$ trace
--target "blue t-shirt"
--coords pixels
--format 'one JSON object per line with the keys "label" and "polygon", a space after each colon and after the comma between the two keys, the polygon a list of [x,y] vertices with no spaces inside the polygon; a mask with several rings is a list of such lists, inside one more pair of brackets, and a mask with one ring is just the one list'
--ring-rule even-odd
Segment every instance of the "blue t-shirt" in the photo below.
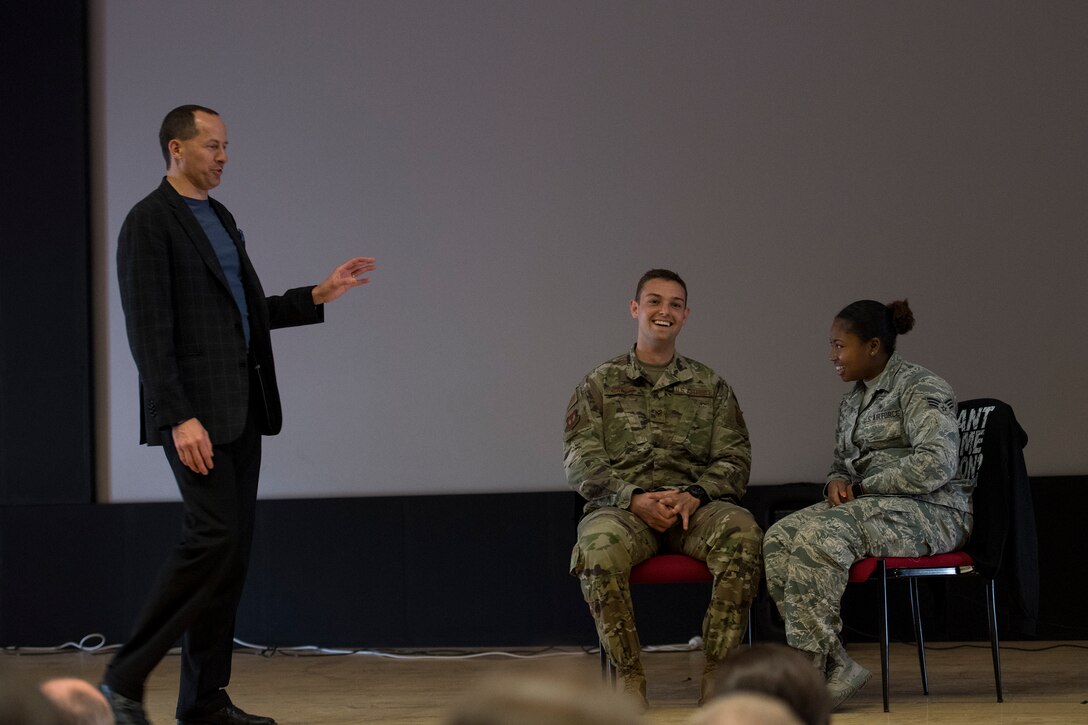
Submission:
{"label": "blue t-shirt", "polygon": [[201,200],[184,197],[187,204],[200,224],[213,247],[240,313],[247,347],[250,341],[250,329],[248,309],[241,273],[239,254],[234,242],[208,200]]}

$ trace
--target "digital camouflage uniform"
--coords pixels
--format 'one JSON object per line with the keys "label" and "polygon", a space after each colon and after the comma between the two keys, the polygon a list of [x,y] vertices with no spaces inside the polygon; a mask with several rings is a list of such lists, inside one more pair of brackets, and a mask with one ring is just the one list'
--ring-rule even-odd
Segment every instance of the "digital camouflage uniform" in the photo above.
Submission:
{"label": "digital camouflage uniform", "polygon": [[918,556],[952,551],[967,542],[972,524],[970,495],[975,482],[956,478],[959,439],[954,392],[945,381],[926,369],[905,361],[896,353],[891,356],[883,372],[867,386],[860,381],[842,399],[839,411],[834,462],[827,479],[861,484],[864,494],[834,508],[824,501],[791,514],[770,527],[763,542],[767,587],[784,620],[789,645],[814,654],[814,662],[821,656],[843,656],[838,636],[841,629],[840,602],[852,564],[867,556]]}
{"label": "digital camouflage uniform", "polygon": [[[713,666],[740,643],[747,625],[748,609],[756,591],[761,570],[761,532],[748,511],[736,505],[746,490],[750,466],[750,446],[744,418],[730,387],[708,367],[677,354],[655,384],[642,371],[633,350],[598,367],[579,384],[568,406],[564,440],[565,468],[569,484],[587,500],[572,555],[571,573],[578,577],[604,647],[621,676],[641,675],[640,649],[628,583],[630,568],[666,548],[706,561],[713,576],[711,601],[703,623],[704,647],[708,665]],[[688,491],[705,501],[694,513],[685,532],[679,519],[667,533],[656,532],[628,509],[633,494],[665,489]]]}

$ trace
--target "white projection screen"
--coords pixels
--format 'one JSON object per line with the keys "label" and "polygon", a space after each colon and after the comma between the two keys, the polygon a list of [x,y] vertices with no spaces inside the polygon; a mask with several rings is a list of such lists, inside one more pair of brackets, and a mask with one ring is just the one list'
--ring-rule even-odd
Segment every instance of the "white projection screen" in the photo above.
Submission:
{"label": "white projection screen", "polygon": [[721,2],[236,0],[92,1],[92,146],[94,167],[98,481],[103,501],[154,501],[178,497],[160,450],[138,447],[137,377],[125,337],[114,269],[117,233],[128,209],[157,185],[164,171],[156,136],[163,115],[178,104],[199,103],[218,110],[229,128],[230,162],[215,196],[233,210],[268,293],[315,282],[356,253],[379,259],[372,283],[327,308],[325,324],[273,333],[286,421],[281,436],[266,439],[261,496],[275,498],[562,490],[561,435],[566,403],[581,375],[633,344],[635,328],[626,308],[640,274],[651,267],[673,268],[689,282],[691,314],[679,350],[716,368],[735,388],[751,430],[754,484],[821,480],[829,464],[838,396],[845,390],[828,361],[827,335],[833,315],[851,300],[910,298],[918,326],[899,342],[902,354],[948,378],[960,398],[999,397],[1011,402],[1031,437],[1027,458],[1032,475],[1085,474],[1088,467],[1082,420],[1085,411],[1088,129],[1088,5],[1074,2]]}

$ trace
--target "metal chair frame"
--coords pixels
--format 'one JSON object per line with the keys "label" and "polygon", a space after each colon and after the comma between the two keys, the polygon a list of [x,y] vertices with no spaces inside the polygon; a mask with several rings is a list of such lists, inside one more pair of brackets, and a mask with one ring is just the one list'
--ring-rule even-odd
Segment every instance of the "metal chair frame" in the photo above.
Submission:
{"label": "metal chair frame", "polygon": [[926,557],[917,558],[919,566],[887,566],[887,559],[878,557],[876,569],[868,580],[879,577],[881,585],[882,608],[880,645],[883,706],[884,712],[889,712],[889,654],[887,584],[889,579],[906,579],[909,585],[912,616],[916,639],[923,694],[929,696],[928,678],[925,655],[925,644],[917,580],[923,578],[949,576],[975,576],[983,579],[986,596],[987,616],[996,689],[997,702],[1003,702],[1003,696],[999,638],[996,614],[995,585],[994,579],[983,576],[971,563],[954,566],[926,566]]}

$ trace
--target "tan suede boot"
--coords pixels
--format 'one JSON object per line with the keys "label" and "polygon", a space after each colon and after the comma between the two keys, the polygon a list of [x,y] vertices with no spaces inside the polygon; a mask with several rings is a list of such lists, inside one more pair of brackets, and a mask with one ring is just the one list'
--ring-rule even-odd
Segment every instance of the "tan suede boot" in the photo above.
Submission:
{"label": "tan suede boot", "polygon": [[717,688],[717,683],[716,672],[719,663],[707,661],[701,680],[700,697],[697,705],[702,706],[714,698]]}
{"label": "tan suede boot", "polygon": [[619,673],[619,676],[623,692],[634,698],[640,705],[643,711],[647,710],[649,706],[647,695],[647,688],[645,674],[640,670],[627,673]]}
{"label": "tan suede boot", "polygon": [[837,650],[833,650],[828,656],[827,687],[833,710],[837,708],[861,689],[872,678],[872,673],[856,662],[846,654],[845,649],[840,646]]}

